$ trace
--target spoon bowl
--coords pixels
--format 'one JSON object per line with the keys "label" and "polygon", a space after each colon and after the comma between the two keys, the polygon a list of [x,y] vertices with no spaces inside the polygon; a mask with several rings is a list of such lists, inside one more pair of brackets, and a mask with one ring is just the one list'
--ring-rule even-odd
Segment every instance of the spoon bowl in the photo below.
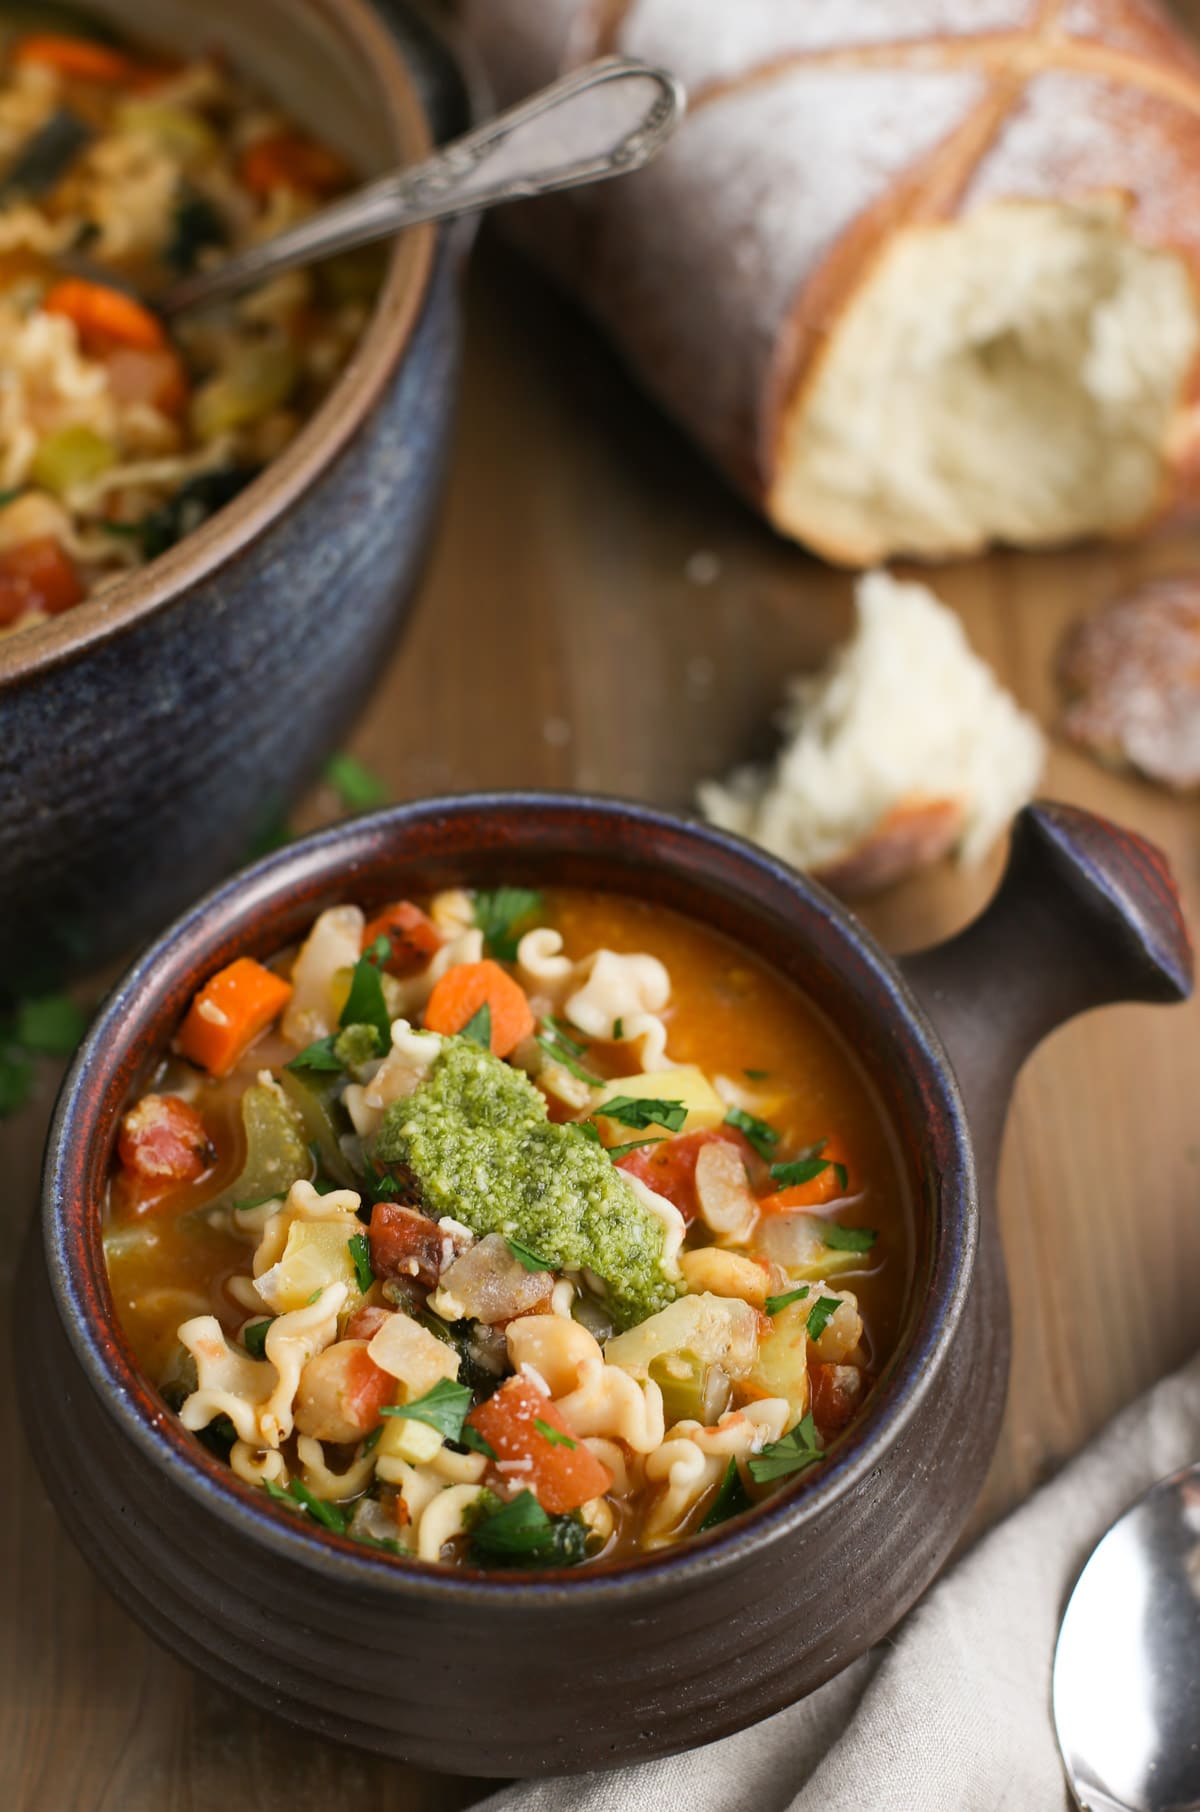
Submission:
{"label": "spoon bowl", "polygon": [[1083,1812],[1185,1812],[1200,1807],[1200,1464],[1163,1479],[1121,1516],[1096,1547],[1078,1579],[1063,1618],[1054,1662],[1053,1707],[1057,1737],[1072,1790]]}

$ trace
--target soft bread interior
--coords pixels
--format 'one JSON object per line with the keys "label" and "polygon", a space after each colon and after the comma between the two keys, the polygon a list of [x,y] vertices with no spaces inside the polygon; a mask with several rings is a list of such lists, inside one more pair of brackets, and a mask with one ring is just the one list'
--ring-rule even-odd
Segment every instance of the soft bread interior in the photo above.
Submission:
{"label": "soft bread interior", "polygon": [[1183,260],[1137,244],[1125,230],[1120,202],[1086,208],[1016,202],[988,205],[955,224],[910,229],[897,235],[842,317],[814,375],[785,415],[769,509],[778,526],[837,558],[863,564],[903,552],[934,556],[971,552],[995,540],[1035,545],[1134,526],[1152,510],[1159,489],[1168,427],[1200,341],[1200,309]]}
{"label": "soft bread interior", "polygon": [[967,861],[981,857],[1036,787],[1045,752],[1039,729],[1000,686],[991,670],[970,648],[958,619],[921,584],[898,582],[882,571],[864,575],[857,587],[858,630],[823,672],[793,681],[782,724],[787,740],[772,767],[740,770],[727,784],[710,783],[699,790],[702,808],[713,822],[751,838],[800,868],[824,869],[860,847],[897,808],[953,799],[962,807],[960,850]]}

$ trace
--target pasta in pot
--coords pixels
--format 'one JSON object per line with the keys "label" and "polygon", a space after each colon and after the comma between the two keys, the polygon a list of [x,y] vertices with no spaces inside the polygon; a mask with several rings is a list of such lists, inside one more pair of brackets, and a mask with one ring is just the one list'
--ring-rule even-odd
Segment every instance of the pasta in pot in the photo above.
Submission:
{"label": "pasta in pot", "polygon": [[183,61],[112,40],[100,20],[37,30],[26,12],[0,21],[0,527],[0,634],[65,611],[166,549],[231,499],[290,442],[340,372],[367,320],[383,264],[379,252],[356,253],[274,279],[229,304],[181,317],[169,335],[151,303],[172,279],[245,249],[307,215],[349,185],[352,173],[337,155],[283,117],[214,56]]}
{"label": "pasta in pot", "polygon": [[849,1051],[788,984],[711,931],[616,895],[498,889],[399,901],[374,914],[350,903],[322,912],[300,947],[265,966],[243,956],[209,979],[194,998],[169,1055],[124,1118],[110,1189],[106,1245],[127,1335],[183,1425],[227,1461],[234,1477],[315,1526],[418,1563],[493,1568],[588,1567],[700,1535],[814,1470],[864,1406],[898,1328],[910,1271],[909,1205],[890,1132]]}

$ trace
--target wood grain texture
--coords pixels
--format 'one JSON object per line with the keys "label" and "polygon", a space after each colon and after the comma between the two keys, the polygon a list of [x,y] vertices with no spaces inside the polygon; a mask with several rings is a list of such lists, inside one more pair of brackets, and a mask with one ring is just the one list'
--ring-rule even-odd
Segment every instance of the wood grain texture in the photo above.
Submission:
{"label": "wood grain texture", "polygon": [[[599,789],[687,807],[698,779],[766,747],[783,675],[817,661],[850,622],[850,582],[770,537],[633,390],[601,345],[565,306],[516,263],[486,247],[473,272],[469,361],[459,454],[438,549],[408,643],[384,678],[354,746],[402,798],[435,790],[532,783]],[[1200,1131],[1200,1004],[1179,1010],[1111,1010],[1059,1032],[1029,1065],[1018,1090],[1002,1164],[1001,1207],[1014,1295],[1016,1350],[1009,1415],[977,1527],[1022,1497],[1120,1407],[1200,1344]],[[481,1784],[419,1774],[286,1732],[164,1659],[93,1582],[55,1525],[19,1441],[7,1349],[0,1363],[0,1450],[13,1457],[0,1501],[0,1557],[8,1586],[0,1619],[0,1805],[15,1812],[324,1812],[331,1804],[374,1812],[439,1812],[479,1796]],[[1091,605],[1145,574],[1200,567],[1200,534],[1134,548],[995,558],[936,572],[936,588],[961,614],[973,643],[1045,723],[1054,721],[1051,652],[1064,625]],[[1045,790],[1134,824],[1169,850],[1195,924],[1200,886],[1196,807],[1103,772],[1077,753],[1055,746]],[[964,921],[987,895],[991,875],[942,869],[873,902],[864,916],[895,950],[933,941]],[[44,1074],[37,1103],[0,1129],[4,1266],[31,1208],[52,1078]]]}

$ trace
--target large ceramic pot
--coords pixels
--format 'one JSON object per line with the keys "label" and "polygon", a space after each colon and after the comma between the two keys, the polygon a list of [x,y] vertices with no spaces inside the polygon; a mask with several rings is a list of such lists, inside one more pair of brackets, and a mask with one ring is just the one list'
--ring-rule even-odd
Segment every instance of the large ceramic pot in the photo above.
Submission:
{"label": "large ceramic pot", "polygon": [[[182,544],[99,599],[0,642],[0,990],[26,991],[129,947],[246,857],[257,835],[285,808],[350,725],[408,611],[442,484],[456,388],[459,240],[421,227],[397,240],[377,308],[350,366],[292,445],[234,502]],[[358,0],[96,0],[96,10],[129,31],[184,49],[222,46],[253,79],[367,173],[419,159],[431,145],[430,121],[415,83],[435,77],[439,137],[463,129],[461,102],[410,19],[402,40]]]}
{"label": "large ceramic pot", "polygon": [[[73,1536],[121,1602],[176,1654],[259,1705],[326,1734],[434,1768],[516,1775],[599,1767],[660,1754],[741,1728],[810,1691],[891,1628],[944,1563],[975,1501],[998,1433],[1009,1361],[1009,1312],[991,1200],[997,1143],[1010,1086],[1023,1057],[1053,1024],[1119,997],[1170,1002],[1189,992],[1191,955],[1175,895],[1160,856],[1137,837],[1068,807],[1040,806],[1018,819],[1007,877],[986,913],[957,939],[904,965],[891,961],[833,897],[757,850],[693,823],[612,802],[546,795],[498,795],[419,804],[360,820],[290,848],[229,883],[179,921],[129,972],[105,1006],[65,1082],[48,1146],[41,1223],[27,1250],[18,1336],[26,1428],[48,1488]],[[919,1220],[915,1279],[900,1341],[862,1417],[818,1470],[744,1519],[675,1549],[573,1575],[493,1576],[390,1560],[302,1526],[207,1455],[140,1376],[113,1318],[101,1249],[100,1202],[122,1106],[170,1037],[195,986],[237,952],[265,955],[298,936],[321,909],[350,895],[367,906],[416,890],[502,881],[611,887],[676,908],[735,938],[801,986],[850,1040],[892,1119],[910,1176]]]}

